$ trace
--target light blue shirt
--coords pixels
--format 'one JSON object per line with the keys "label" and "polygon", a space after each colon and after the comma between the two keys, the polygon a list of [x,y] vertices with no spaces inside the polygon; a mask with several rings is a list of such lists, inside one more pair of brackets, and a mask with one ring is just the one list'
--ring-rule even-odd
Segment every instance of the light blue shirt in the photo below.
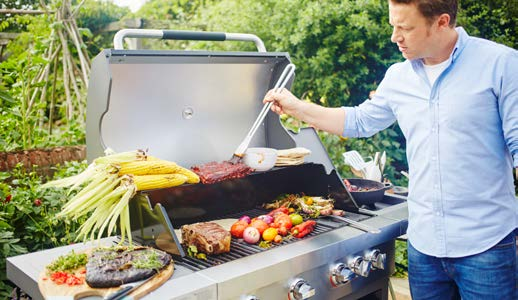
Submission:
{"label": "light blue shirt", "polygon": [[407,142],[406,152],[409,163],[409,194],[408,198],[409,222],[407,236],[414,247],[425,254],[441,257],[460,257],[480,253],[495,245],[518,226],[518,202],[515,196],[513,177],[513,165],[518,168],[518,51],[490,41],[468,36],[464,29],[459,26],[457,43],[449,59],[450,63],[431,87],[424,70],[422,60],[410,60],[392,65],[387,71],[372,100],[368,100],[356,107],[345,107],[346,118],[343,136],[368,137],[398,121]]}

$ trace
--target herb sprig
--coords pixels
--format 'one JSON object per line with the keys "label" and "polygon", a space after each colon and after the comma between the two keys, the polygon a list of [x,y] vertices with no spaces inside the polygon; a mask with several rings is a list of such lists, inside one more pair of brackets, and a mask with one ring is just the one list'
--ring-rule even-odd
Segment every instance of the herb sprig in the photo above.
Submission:
{"label": "herb sprig", "polygon": [[75,253],[73,249],[71,252],[65,255],[60,256],[50,264],[46,268],[51,272],[64,271],[72,271],[77,269],[86,265],[87,261],[87,254],[83,253]]}

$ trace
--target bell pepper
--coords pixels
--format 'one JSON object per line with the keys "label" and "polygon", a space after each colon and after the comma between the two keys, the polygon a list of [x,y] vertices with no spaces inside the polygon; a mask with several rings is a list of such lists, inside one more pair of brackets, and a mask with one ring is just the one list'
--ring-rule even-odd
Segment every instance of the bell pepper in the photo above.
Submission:
{"label": "bell pepper", "polygon": [[312,220],[308,220],[306,221],[293,227],[290,232],[291,232],[292,236],[293,236],[297,238],[301,238],[305,236],[313,231],[315,226],[316,226],[316,221]]}

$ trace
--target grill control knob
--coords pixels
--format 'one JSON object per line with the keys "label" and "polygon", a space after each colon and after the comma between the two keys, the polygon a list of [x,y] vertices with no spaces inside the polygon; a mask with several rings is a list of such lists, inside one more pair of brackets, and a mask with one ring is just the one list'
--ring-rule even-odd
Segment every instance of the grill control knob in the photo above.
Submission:
{"label": "grill control knob", "polygon": [[348,261],[347,265],[350,270],[356,274],[359,275],[363,277],[367,277],[369,274],[371,267],[371,262],[367,260],[364,260],[362,256],[357,256],[352,259]]}
{"label": "grill control knob", "polygon": [[288,297],[289,300],[297,300],[308,299],[315,295],[315,289],[308,284],[304,279],[300,278],[295,278],[290,285],[290,289]]}
{"label": "grill control knob", "polygon": [[347,267],[344,263],[338,263],[331,268],[331,273],[330,280],[333,287],[335,287],[339,285],[344,284],[350,281],[356,277],[356,275],[349,269]]}
{"label": "grill control knob", "polygon": [[374,249],[366,254],[364,258],[364,260],[370,261],[372,264],[373,269],[379,269],[383,270],[385,269],[386,259],[386,255],[385,253],[381,253],[379,249]]}
{"label": "grill control knob", "polygon": [[240,299],[241,300],[260,300],[259,298],[253,295],[243,295],[245,296],[241,296]]}

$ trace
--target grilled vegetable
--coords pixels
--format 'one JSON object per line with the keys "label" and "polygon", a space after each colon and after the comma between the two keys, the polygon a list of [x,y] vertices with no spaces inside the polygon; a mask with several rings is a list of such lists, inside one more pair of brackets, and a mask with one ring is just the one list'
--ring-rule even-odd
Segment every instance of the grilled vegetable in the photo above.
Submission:
{"label": "grilled vegetable", "polygon": [[253,227],[248,227],[244,230],[243,235],[243,237],[244,241],[250,244],[254,244],[258,242],[261,236],[261,234],[257,228]]}
{"label": "grilled vegetable", "polygon": [[247,223],[248,224],[252,223],[251,222],[251,218],[248,216],[246,215],[244,215],[240,217],[239,220],[239,221],[243,221]]}
{"label": "grilled vegetable", "polygon": [[269,225],[274,221],[274,218],[272,216],[268,215],[261,215],[256,218],[262,220],[265,222]]}
{"label": "grilled vegetable", "polygon": [[230,231],[232,236],[238,238],[243,238],[243,234],[244,230],[248,227],[248,223],[245,222],[247,221],[241,220],[240,220],[232,224]]}
{"label": "grilled vegetable", "polygon": [[282,206],[280,207],[275,209],[269,212],[268,215],[274,217],[279,213],[288,215],[289,213],[289,209],[286,207]]}
{"label": "grilled vegetable", "polygon": [[274,218],[274,222],[272,222],[278,226],[274,226],[276,227],[284,227],[289,230],[293,225],[290,217],[289,216],[289,215],[283,213],[279,213]]}
{"label": "grilled vegetable", "polygon": [[316,221],[312,220],[307,220],[309,221],[306,221],[301,224],[295,226],[291,229],[291,233],[293,236],[297,238],[301,238],[305,236],[313,231],[315,226],[316,226]]}

